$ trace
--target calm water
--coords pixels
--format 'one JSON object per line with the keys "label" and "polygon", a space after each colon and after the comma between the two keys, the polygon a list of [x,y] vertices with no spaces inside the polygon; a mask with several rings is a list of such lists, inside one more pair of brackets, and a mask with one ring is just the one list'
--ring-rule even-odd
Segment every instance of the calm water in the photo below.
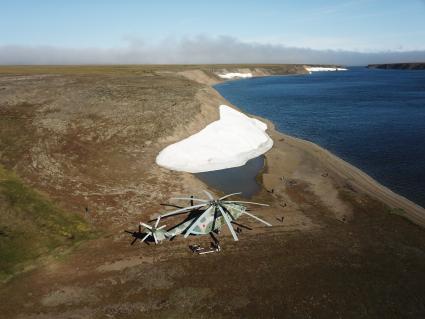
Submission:
{"label": "calm water", "polygon": [[242,196],[247,198],[251,197],[261,189],[255,178],[264,166],[264,156],[259,156],[259,157],[249,160],[244,166],[201,173],[194,174],[200,179],[212,187],[218,189],[227,194],[231,193],[242,192]]}
{"label": "calm water", "polygon": [[425,71],[383,70],[371,70],[364,68],[352,68],[346,72],[318,72],[311,75],[267,77],[233,81],[216,85],[216,89],[228,100],[246,112],[264,117],[272,120],[280,131],[317,143],[342,158],[366,172],[385,186],[425,207]]}

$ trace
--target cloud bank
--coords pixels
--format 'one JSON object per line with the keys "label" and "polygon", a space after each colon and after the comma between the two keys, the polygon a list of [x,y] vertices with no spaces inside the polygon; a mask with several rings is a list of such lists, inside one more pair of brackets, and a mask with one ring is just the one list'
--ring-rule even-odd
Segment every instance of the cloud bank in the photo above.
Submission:
{"label": "cloud bank", "polygon": [[282,45],[243,42],[234,37],[224,36],[213,37],[207,36],[196,36],[177,39],[167,39],[155,44],[148,44],[140,39],[126,38],[127,45],[123,47],[106,49],[96,48],[67,48],[51,46],[40,46],[6,45],[0,46],[0,64],[5,65],[36,64],[160,64],[202,64],[225,63],[288,63],[321,64],[363,65],[375,63],[412,62],[425,62],[425,51],[389,51],[368,53],[338,50],[318,50],[306,48],[290,47]]}

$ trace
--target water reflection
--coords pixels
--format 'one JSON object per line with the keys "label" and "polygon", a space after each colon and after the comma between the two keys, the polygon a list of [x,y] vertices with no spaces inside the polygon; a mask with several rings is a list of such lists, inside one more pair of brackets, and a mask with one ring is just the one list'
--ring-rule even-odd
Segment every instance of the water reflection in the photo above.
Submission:
{"label": "water reflection", "polygon": [[256,182],[256,177],[264,166],[264,155],[259,156],[259,157],[249,160],[244,166],[214,171],[193,174],[211,187],[226,193],[242,192],[242,197],[250,198],[260,190],[260,185]]}

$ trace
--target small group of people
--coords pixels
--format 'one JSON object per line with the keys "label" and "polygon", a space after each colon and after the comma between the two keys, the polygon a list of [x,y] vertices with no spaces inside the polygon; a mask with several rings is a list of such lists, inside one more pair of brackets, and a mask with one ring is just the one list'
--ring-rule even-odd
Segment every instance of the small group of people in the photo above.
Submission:
{"label": "small group of people", "polygon": [[213,249],[218,252],[221,251],[221,247],[218,240],[217,241],[211,242],[211,245],[212,249]]}

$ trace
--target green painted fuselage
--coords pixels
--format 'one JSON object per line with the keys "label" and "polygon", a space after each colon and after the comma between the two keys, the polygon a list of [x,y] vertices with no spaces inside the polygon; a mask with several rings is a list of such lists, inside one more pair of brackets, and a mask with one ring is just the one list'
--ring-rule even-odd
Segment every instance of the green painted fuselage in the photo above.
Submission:
{"label": "green painted fuselage", "polygon": [[[198,225],[191,231],[191,234],[198,235],[205,235],[218,230],[225,224],[224,218],[221,213],[218,207],[213,207],[210,212],[203,216],[201,220],[198,221]],[[166,231],[165,230],[158,235],[170,238],[180,234],[185,233],[194,222],[198,219],[198,215]],[[246,207],[242,205],[238,204],[229,204],[231,203],[222,205],[226,210],[233,220],[239,218],[246,209]]]}

